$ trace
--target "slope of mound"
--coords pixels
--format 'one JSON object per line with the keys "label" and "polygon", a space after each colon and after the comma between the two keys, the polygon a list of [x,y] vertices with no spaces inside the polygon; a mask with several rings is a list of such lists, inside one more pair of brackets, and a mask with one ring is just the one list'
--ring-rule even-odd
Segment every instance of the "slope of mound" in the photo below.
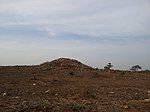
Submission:
{"label": "slope of mound", "polygon": [[54,61],[44,63],[38,66],[38,69],[43,70],[57,70],[55,69],[64,70],[83,70],[81,71],[88,70],[93,70],[93,68],[86,65],[78,61],[73,59],[63,58],[58,58],[60,59],[52,60]]}

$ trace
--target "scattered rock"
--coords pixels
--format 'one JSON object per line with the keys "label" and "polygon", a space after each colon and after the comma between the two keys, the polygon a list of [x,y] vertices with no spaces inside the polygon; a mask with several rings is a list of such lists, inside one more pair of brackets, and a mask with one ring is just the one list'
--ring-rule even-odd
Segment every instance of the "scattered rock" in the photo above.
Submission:
{"label": "scattered rock", "polygon": [[35,95],[35,93],[32,93],[32,95]]}
{"label": "scattered rock", "polygon": [[16,95],[15,99],[19,99],[18,95],[17,97]]}
{"label": "scattered rock", "polygon": [[50,91],[51,90],[47,90],[46,92],[45,90],[45,94],[49,93]]}
{"label": "scattered rock", "polygon": [[3,96],[7,95],[5,94],[7,93],[3,93]]}
{"label": "scattered rock", "polygon": [[24,106],[25,105],[27,105],[27,101],[24,101],[20,104]]}
{"label": "scattered rock", "polygon": [[37,84],[33,83],[33,87],[34,86]]}
{"label": "scattered rock", "polygon": [[136,96],[138,93],[135,93]]}
{"label": "scattered rock", "polygon": [[124,105],[123,107],[124,109],[128,109],[129,108],[128,105]]}
{"label": "scattered rock", "polygon": [[56,92],[55,96],[59,95],[57,94]]}
{"label": "scattered rock", "polygon": [[115,93],[112,91],[108,93],[113,94]]}
{"label": "scattered rock", "polygon": [[150,97],[149,99],[145,99],[144,102],[150,102]]}

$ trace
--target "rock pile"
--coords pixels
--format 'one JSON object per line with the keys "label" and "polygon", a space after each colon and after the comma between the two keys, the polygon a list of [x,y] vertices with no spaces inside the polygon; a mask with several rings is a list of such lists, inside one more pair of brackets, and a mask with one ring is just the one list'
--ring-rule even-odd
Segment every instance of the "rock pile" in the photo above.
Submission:
{"label": "rock pile", "polygon": [[95,70],[93,68],[86,65],[78,61],[73,59],[63,58],[58,58],[60,59],[52,60],[54,61],[44,63],[38,66],[38,69],[41,70],[47,70],[45,71],[50,70],[67,70],[82,71],[86,71]]}

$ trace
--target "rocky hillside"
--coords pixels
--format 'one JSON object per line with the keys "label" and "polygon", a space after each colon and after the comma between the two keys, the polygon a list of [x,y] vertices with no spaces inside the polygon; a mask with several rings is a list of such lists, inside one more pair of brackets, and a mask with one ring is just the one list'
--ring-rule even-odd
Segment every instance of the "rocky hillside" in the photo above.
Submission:
{"label": "rocky hillside", "polygon": [[54,61],[44,63],[38,66],[38,69],[41,70],[59,70],[57,69],[62,70],[69,70],[82,71],[86,71],[95,70],[93,68],[86,65],[78,61],[73,59],[63,58],[58,58],[60,59],[52,60]]}
{"label": "rocky hillside", "polygon": [[76,75],[81,76],[89,74],[89,75],[93,74],[94,71],[95,73],[95,69],[93,69],[93,68],[82,63],[74,59],[62,58],[58,58],[60,59],[56,59],[52,61],[43,63],[43,64],[31,66],[10,66],[0,67],[0,75],[6,74],[9,75],[30,75],[39,73],[40,75],[41,73],[46,74],[44,73],[48,74],[61,75],[72,74]]}

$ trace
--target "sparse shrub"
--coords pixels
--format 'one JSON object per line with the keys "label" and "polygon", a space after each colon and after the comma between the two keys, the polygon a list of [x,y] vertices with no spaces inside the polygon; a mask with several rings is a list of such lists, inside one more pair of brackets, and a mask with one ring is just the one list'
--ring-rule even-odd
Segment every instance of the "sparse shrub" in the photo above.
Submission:
{"label": "sparse shrub", "polygon": [[110,63],[109,63],[104,67],[105,70],[109,70],[114,66]]}
{"label": "sparse shrub", "polygon": [[96,71],[99,71],[99,68],[95,68]]}
{"label": "sparse shrub", "polygon": [[72,72],[68,73],[71,75],[74,75],[74,73]]}
{"label": "sparse shrub", "polygon": [[58,109],[57,106],[58,108],[57,103],[57,102],[46,100],[41,100],[39,101],[33,101],[27,102],[23,102],[20,107],[19,112],[37,111],[48,112],[53,112]]}
{"label": "sparse shrub", "polygon": [[90,102],[87,100],[83,100],[85,101],[77,101],[79,102],[75,101],[67,103],[67,106],[66,104],[65,108],[67,112],[99,112],[99,110],[97,104],[94,102]]}
{"label": "sparse shrub", "polygon": [[123,77],[125,75],[125,71],[122,71],[121,74]]}
{"label": "sparse shrub", "polygon": [[133,65],[135,66],[131,66],[133,67],[129,70],[134,71],[138,71],[138,70],[143,68],[139,65]]}
{"label": "sparse shrub", "polygon": [[92,74],[92,78],[97,78],[101,76],[102,75],[98,72],[96,71]]}
{"label": "sparse shrub", "polygon": [[150,72],[150,70],[146,69],[146,70],[143,71],[146,72],[148,72],[146,73]]}
{"label": "sparse shrub", "polygon": [[97,99],[99,97],[96,95],[96,91],[93,90],[91,86],[90,88],[87,88],[87,89],[84,94],[84,95],[86,98],[90,98]]}
{"label": "sparse shrub", "polygon": [[80,103],[73,102],[68,104],[67,104],[66,108],[68,109],[66,110],[73,111],[82,111],[87,107],[85,105]]}

